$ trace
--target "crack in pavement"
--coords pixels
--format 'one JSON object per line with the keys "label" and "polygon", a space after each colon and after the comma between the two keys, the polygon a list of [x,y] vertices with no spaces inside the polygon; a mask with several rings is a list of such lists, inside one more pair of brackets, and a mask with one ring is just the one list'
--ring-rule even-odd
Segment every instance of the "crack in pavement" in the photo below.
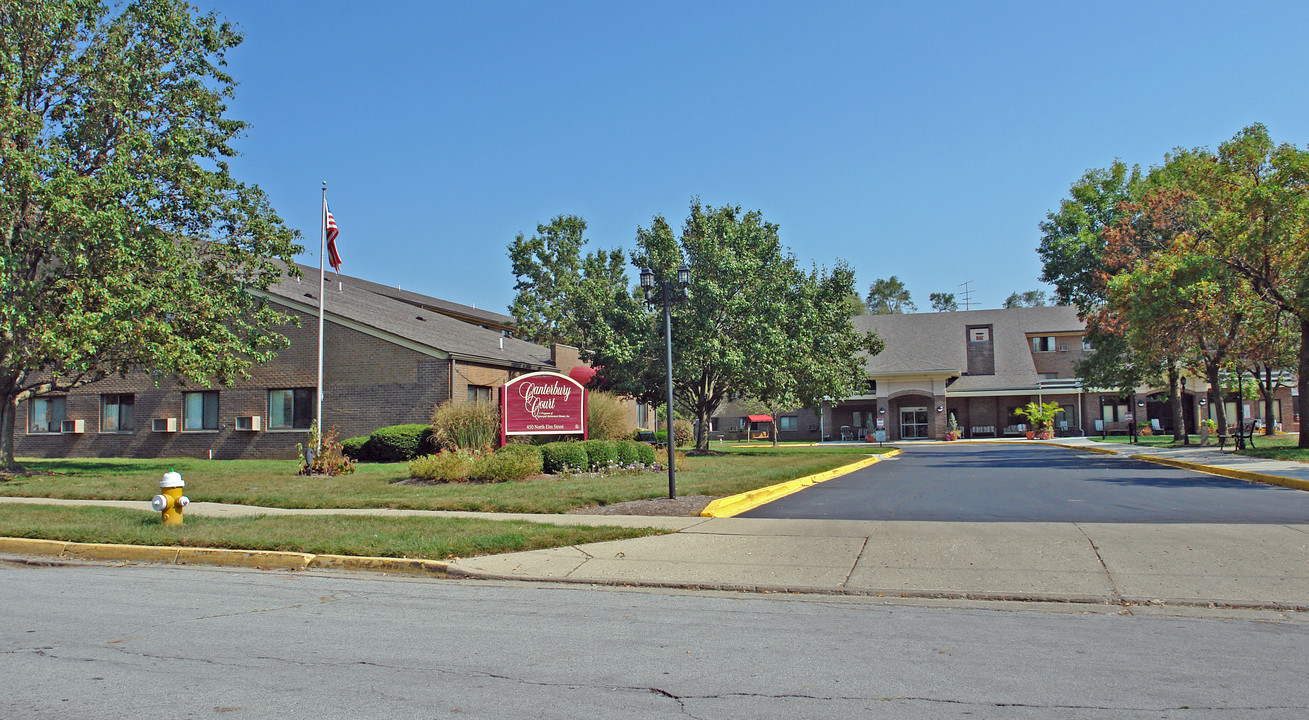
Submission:
{"label": "crack in pavement", "polygon": [[1111,592],[1111,596],[1110,600],[1111,604],[1121,605],[1124,604],[1122,596],[1111,573],[1107,567],[1101,555],[1098,547],[1086,532],[1080,523],[1072,523],[1086,539],[1090,545],[1108,580]]}

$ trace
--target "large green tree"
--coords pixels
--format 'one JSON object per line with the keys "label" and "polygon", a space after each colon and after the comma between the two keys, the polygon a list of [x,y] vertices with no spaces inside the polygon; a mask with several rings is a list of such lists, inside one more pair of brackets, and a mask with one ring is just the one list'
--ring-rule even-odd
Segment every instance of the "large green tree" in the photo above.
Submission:
{"label": "large green tree", "polygon": [[520,233],[509,246],[508,250],[516,280],[516,295],[509,311],[515,318],[518,333],[524,338],[541,344],[560,343],[585,349],[591,344],[590,333],[601,331],[595,321],[604,304],[612,300],[609,296],[612,289],[626,284],[625,259],[621,250],[596,250],[584,255],[586,223],[580,216],[559,215],[546,225],[538,225],[536,234],[529,238]]}
{"label": "large green tree", "polygon": [[204,384],[242,375],[252,362],[265,360],[286,341],[274,330],[285,318],[246,290],[266,288],[284,273],[298,247],[259,189],[234,180],[226,163],[246,125],[226,115],[235,82],[224,70],[225,54],[240,43],[240,34],[214,14],[200,14],[179,0],[133,0],[112,9],[95,0],[10,0],[0,5],[0,312],[0,464],[12,465],[18,403],[36,394],[65,391],[139,366]]}
{"label": "large green tree", "polygon": [[[697,448],[708,450],[708,422],[730,393],[772,404],[817,405],[822,399],[846,396],[866,382],[861,354],[880,349],[875,338],[856,332],[851,322],[848,299],[853,291],[854,272],[841,263],[832,270],[799,270],[794,257],[781,246],[777,226],[764,220],[762,213],[729,206],[713,207],[694,202],[679,235],[663,217],[655,217],[649,227],[639,229],[632,264],[652,270],[658,283],[675,279],[677,268],[685,261],[692,275],[689,289],[673,308],[674,403],[698,420]],[[665,402],[662,305],[647,309],[625,288],[614,288],[597,321],[603,328],[587,357],[598,366],[602,385],[651,402]]]}
{"label": "large green tree", "polygon": [[875,314],[896,314],[911,313],[916,311],[916,305],[912,302],[910,293],[902,281],[897,276],[893,275],[888,278],[875,280],[870,286],[866,300],[866,304],[869,312]]}

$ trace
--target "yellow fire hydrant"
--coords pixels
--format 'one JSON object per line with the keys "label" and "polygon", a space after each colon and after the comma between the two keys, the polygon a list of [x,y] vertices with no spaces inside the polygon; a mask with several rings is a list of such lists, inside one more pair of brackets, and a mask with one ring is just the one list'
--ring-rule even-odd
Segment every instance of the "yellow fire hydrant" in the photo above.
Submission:
{"label": "yellow fire hydrant", "polygon": [[170,525],[183,525],[183,510],[190,502],[188,498],[182,494],[185,484],[180,474],[171,469],[163,478],[159,484],[163,494],[155,495],[151,503],[153,509],[162,512],[162,523]]}

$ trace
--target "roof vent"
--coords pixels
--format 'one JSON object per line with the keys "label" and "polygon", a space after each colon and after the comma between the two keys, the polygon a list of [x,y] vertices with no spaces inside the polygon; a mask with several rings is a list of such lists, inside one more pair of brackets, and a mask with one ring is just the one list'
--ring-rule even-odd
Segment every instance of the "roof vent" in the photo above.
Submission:
{"label": "roof vent", "polygon": [[315,295],[311,293],[304,293],[304,297],[310,298],[311,299],[315,299]]}
{"label": "roof vent", "polygon": [[420,321],[424,321],[425,323],[426,319],[422,316],[416,316],[416,319]]}
{"label": "roof vent", "polygon": [[502,335],[499,339],[500,350],[504,350],[504,338]]}

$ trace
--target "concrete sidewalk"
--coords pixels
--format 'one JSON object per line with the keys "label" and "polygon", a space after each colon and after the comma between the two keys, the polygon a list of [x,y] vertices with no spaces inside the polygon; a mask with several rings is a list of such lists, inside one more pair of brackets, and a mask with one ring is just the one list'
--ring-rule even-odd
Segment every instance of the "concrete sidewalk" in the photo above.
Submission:
{"label": "concrete sidewalk", "polygon": [[[544,515],[388,510],[290,510],[196,502],[186,509],[189,514],[223,516],[266,514],[348,514],[471,517],[564,524],[657,527],[677,531],[672,534],[562,548],[454,560],[445,570],[451,575],[480,578],[709,589],[1116,604],[1157,604],[1309,611],[1309,525],[1239,524],[963,523],[573,515]],[[1309,480],[1309,466],[1234,456],[1208,448],[1160,449],[1065,439],[1058,442],[1126,456],[1147,454],[1219,470]],[[0,498],[0,502],[113,506],[148,510],[149,502]]]}

